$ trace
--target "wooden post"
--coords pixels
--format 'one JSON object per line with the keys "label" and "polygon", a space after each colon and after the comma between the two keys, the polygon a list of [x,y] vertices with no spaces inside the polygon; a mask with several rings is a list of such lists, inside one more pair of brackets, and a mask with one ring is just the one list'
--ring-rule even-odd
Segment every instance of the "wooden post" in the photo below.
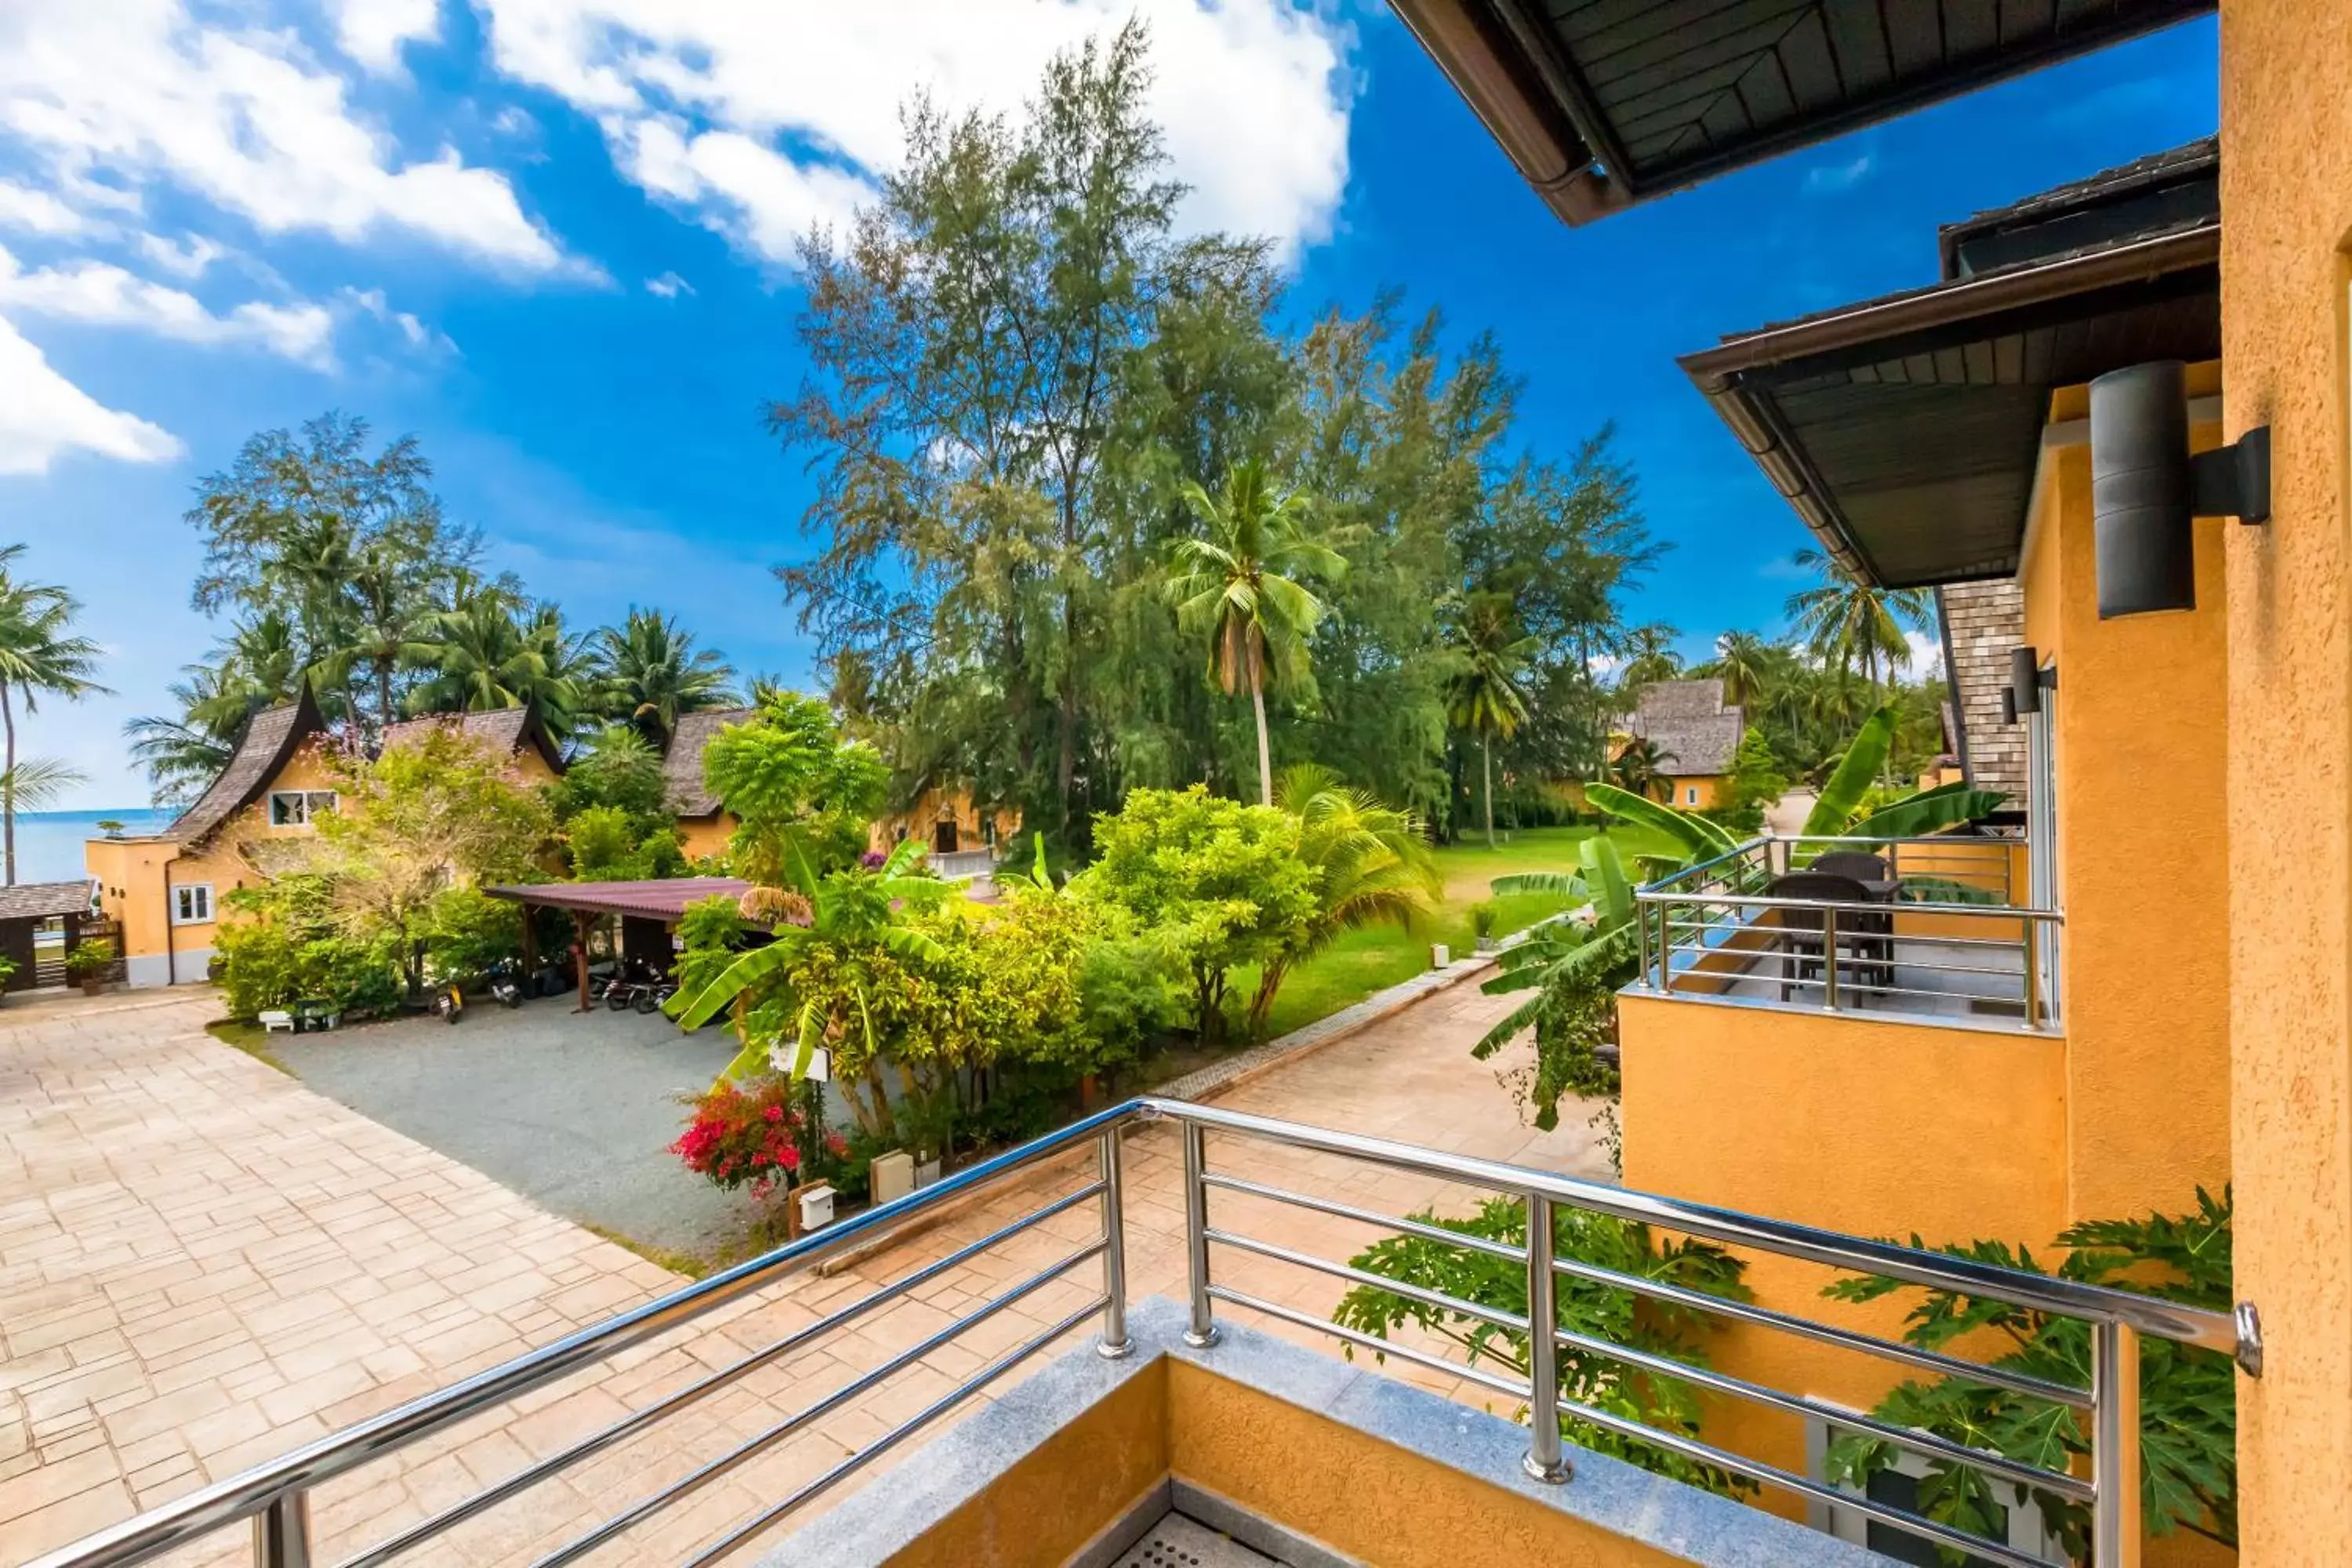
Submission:
{"label": "wooden post", "polygon": [[525,996],[532,994],[538,968],[535,931],[535,911],[530,904],[519,904],[521,917],[521,954],[522,982]]}
{"label": "wooden post", "polygon": [[584,1013],[590,1009],[588,942],[593,917],[585,911],[574,911],[576,940],[574,949],[578,992],[578,1011]]}

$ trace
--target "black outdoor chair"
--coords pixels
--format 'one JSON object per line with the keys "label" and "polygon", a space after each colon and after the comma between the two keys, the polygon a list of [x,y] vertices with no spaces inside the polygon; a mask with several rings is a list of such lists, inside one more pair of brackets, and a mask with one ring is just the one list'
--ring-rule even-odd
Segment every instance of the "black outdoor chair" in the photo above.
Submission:
{"label": "black outdoor chair", "polygon": [[[1785,907],[1777,910],[1780,934],[1777,946],[1783,954],[1780,999],[1788,1001],[1794,986],[1826,972],[1827,963],[1839,954],[1844,955],[1841,976],[1851,974],[1863,988],[1893,984],[1893,913],[1851,910],[1836,910],[1837,955],[1828,952],[1825,941],[1830,911]],[[1861,904],[1872,901],[1868,890],[1853,876],[1810,870],[1783,875],[1771,883],[1770,897],[1825,903]]]}
{"label": "black outdoor chair", "polygon": [[1852,879],[1863,883],[1883,883],[1894,879],[1887,861],[1878,856],[1858,851],[1831,851],[1817,856],[1807,868],[1812,872]]}

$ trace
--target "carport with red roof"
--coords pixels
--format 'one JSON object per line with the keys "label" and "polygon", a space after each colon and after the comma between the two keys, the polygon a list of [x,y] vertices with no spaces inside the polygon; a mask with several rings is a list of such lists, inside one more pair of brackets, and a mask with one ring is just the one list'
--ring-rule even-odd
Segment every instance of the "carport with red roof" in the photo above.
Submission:
{"label": "carport with red roof", "polygon": [[589,1008],[588,952],[590,936],[599,920],[611,919],[618,922],[617,952],[623,960],[640,958],[666,972],[672,963],[669,938],[689,906],[719,896],[739,900],[752,884],[735,878],[703,877],[653,880],[499,886],[484,889],[491,896],[514,900],[525,907],[523,965],[527,973],[538,968],[535,935],[529,911],[541,908],[561,910],[572,915],[577,934],[572,954],[581,1011]]}

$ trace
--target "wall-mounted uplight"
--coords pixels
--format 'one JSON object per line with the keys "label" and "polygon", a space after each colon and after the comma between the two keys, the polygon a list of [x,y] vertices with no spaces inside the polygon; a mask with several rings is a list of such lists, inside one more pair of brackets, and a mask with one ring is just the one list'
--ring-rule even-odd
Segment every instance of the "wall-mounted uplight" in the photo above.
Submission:
{"label": "wall-mounted uplight", "polygon": [[2018,716],[2040,713],[2042,678],[2037,649],[2029,644],[2012,648],[2011,655],[2011,680],[2003,694],[2003,710],[2006,721],[2014,723]]}
{"label": "wall-mounted uplight", "polygon": [[2196,607],[2192,517],[2235,516],[2249,523],[2266,521],[2269,514],[2269,430],[2264,426],[2227,447],[2191,457],[2181,362],[2159,360],[2100,375],[2090,384],[2090,432],[2098,608],[2101,618]]}

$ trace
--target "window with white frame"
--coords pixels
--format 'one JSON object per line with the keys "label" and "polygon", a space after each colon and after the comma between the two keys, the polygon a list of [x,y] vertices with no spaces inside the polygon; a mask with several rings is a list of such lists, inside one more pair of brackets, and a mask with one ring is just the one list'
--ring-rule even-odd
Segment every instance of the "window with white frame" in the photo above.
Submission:
{"label": "window with white frame", "polygon": [[213,921],[213,887],[209,884],[184,884],[173,888],[172,923],[178,925],[208,923]]}
{"label": "window with white frame", "polygon": [[1699,804],[1699,791],[1696,785],[1686,786],[1685,805],[1694,806]]}
{"label": "window with white frame", "polygon": [[[1871,1518],[1856,1510],[1816,1502],[1810,1510],[1812,1527],[1896,1563],[1937,1565],[1944,1561],[1934,1544],[1902,1529]],[[2030,1499],[2020,1500],[2008,1483],[1996,1483],[1990,1488],[1999,1529],[1992,1532],[2012,1549],[2055,1562],[2066,1561],[2061,1542],[2044,1528],[2040,1508]],[[1841,1482],[1836,1489],[1907,1512],[1920,1513],[1922,1486],[1931,1473],[1932,1460],[1915,1451],[1897,1449],[1892,1463],[1872,1475],[1866,1491]],[[1827,1483],[1827,1450],[1843,1429],[1822,1420],[1806,1421],[1808,1468],[1812,1480]],[[1964,1568],[1994,1568],[1990,1559],[1971,1554],[1963,1559]]]}
{"label": "window with white frame", "polygon": [[333,813],[337,808],[337,794],[332,791],[271,791],[268,797],[268,819],[271,826],[281,827],[311,826],[320,816]]}

